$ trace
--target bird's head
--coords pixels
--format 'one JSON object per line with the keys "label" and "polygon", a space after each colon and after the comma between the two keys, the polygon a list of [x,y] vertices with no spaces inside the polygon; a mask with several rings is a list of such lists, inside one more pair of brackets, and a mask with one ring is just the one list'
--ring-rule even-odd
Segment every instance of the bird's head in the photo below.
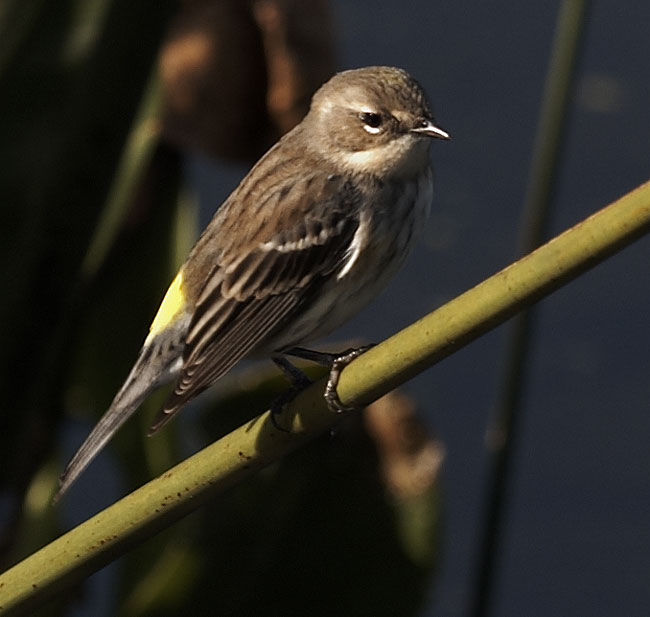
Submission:
{"label": "bird's head", "polygon": [[334,76],[317,91],[312,100],[310,111],[304,122],[320,153],[354,173],[369,173],[374,175],[405,176],[417,173],[428,164],[430,137],[449,139],[449,135],[435,124],[427,99],[420,85],[404,70],[391,67],[368,67],[341,72]]}

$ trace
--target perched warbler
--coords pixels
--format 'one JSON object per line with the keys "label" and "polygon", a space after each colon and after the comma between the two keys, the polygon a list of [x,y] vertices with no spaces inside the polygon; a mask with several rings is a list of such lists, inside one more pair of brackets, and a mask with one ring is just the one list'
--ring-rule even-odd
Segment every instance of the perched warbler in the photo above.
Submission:
{"label": "perched warbler", "polygon": [[[150,430],[155,432],[189,401],[210,386],[246,356],[271,356],[293,381],[299,381],[298,372],[284,356],[293,355],[319,360],[320,354],[296,347],[330,333],[376,296],[405,260],[428,214],[432,197],[432,172],[429,159],[430,138],[450,138],[436,123],[422,88],[406,71],[393,67],[371,67],[339,72],[317,91],[305,119],[275,144],[256,164],[214,215],[167,291],[132,370],[110,406],[66,468],[60,480],[59,496],[68,488],[112,436],[154,389],[175,380],[175,386]],[[341,410],[335,387],[341,365],[357,355],[354,351],[339,357],[325,355],[334,365],[326,395],[330,407]]]}

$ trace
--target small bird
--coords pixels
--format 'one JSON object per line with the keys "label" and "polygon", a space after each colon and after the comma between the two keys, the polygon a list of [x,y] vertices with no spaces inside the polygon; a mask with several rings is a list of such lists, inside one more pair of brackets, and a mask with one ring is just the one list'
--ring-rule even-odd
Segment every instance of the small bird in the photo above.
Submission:
{"label": "small bird", "polygon": [[254,166],[214,215],[167,291],[132,370],[110,406],[63,472],[56,498],[63,494],[125,421],[156,388],[175,380],[175,387],[151,427],[150,434],[158,430],[188,402],[219,379],[244,357],[270,356],[295,385],[301,382],[301,372],[286,360],[286,355],[326,361],[333,366],[326,395],[330,408],[342,410],[335,389],[341,367],[359,354],[359,349],[335,356],[297,347],[324,336],[346,321],[377,295],[404,262],[428,214],[432,197],[432,172],[429,159],[430,138],[450,139],[448,134],[436,125],[423,89],[405,70],[376,66],[338,72],[314,94],[307,117],[277,142]]}

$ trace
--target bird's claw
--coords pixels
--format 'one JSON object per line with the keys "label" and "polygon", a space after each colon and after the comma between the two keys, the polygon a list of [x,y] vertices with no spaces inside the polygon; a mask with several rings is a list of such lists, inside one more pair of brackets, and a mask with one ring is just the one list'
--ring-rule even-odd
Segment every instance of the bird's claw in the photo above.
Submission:
{"label": "bird's claw", "polygon": [[354,406],[347,406],[342,403],[337,392],[337,388],[342,370],[358,357],[374,346],[372,343],[358,348],[351,348],[339,354],[332,360],[328,381],[325,388],[324,395],[325,400],[330,410],[335,413],[342,413],[352,411],[358,408]]}

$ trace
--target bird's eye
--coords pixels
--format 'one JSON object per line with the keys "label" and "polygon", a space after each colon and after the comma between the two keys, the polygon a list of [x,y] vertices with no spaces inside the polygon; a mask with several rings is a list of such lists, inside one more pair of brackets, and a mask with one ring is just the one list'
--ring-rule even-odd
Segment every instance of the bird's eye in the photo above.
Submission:
{"label": "bird's eye", "polygon": [[371,112],[361,112],[359,117],[364,124],[364,128],[369,132],[373,133],[377,133],[381,126],[383,121],[382,117],[379,113]]}

